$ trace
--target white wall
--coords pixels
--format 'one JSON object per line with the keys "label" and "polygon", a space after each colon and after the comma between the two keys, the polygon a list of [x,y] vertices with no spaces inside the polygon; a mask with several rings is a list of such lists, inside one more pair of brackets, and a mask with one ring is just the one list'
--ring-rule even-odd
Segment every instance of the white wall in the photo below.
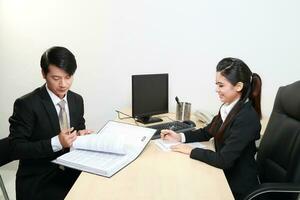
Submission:
{"label": "white wall", "polygon": [[82,94],[85,100],[85,115],[88,127],[96,130],[100,128],[106,120],[116,118],[114,110],[131,106],[131,74],[168,72],[170,79],[170,110],[174,110],[175,103],[174,98],[177,94],[182,100],[191,101],[193,109],[198,108],[216,112],[220,104],[215,93],[215,66],[220,59],[227,56],[239,57],[245,61],[253,71],[261,75],[263,82],[262,106],[264,115],[269,115],[273,105],[273,101],[278,87],[300,79],[300,72],[298,62],[300,51],[300,15],[299,11],[300,2],[295,0],[286,1],[278,0],[253,0],[249,1],[231,0],[224,1],[206,0],[125,0],[92,0],[88,1],[72,0],[49,0],[45,1],[37,0],[0,0],[0,138],[8,134],[8,118],[12,113],[13,103],[16,98],[33,90],[44,82],[40,73],[39,61],[42,53],[48,48],[55,45],[66,46],[75,54],[78,62],[78,68],[72,90]]}

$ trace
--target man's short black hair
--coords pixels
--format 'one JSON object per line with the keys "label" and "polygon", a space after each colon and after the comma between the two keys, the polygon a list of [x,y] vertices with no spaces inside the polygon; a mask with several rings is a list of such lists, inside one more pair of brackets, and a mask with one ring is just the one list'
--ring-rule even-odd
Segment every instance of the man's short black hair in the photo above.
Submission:
{"label": "man's short black hair", "polygon": [[48,73],[49,69],[48,70],[49,65],[54,65],[59,68],[62,69],[66,72],[71,76],[74,74],[77,68],[76,60],[75,57],[71,51],[64,47],[54,46],[45,51],[42,56],[41,59],[40,63],[43,73],[46,74]]}

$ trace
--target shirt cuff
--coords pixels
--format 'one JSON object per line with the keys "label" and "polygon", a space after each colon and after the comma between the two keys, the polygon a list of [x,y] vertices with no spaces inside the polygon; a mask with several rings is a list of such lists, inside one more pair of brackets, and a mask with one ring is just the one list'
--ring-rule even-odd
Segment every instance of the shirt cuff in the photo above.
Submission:
{"label": "shirt cuff", "polygon": [[56,152],[62,150],[62,145],[61,145],[59,140],[58,135],[52,138],[51,139],[51,144],[53,152]]}
{"label": "shirt cuff", "polygon": [[184,133],[179,133],[181,137],[181,142],[184,143],[186,142],[186,139]]}

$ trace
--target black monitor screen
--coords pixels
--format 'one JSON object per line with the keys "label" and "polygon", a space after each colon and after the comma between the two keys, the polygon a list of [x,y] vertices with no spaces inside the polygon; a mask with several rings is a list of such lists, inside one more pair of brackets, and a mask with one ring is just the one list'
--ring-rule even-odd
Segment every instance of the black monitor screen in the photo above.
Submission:
{"label": "black monitor screen", "polygon": [[168,74],[148,74],[146,75],[132,75],[132,116],[142,123],[151,123],[156,122],[162,120],[151,118],[151,115],[166,113],[168,113]]}

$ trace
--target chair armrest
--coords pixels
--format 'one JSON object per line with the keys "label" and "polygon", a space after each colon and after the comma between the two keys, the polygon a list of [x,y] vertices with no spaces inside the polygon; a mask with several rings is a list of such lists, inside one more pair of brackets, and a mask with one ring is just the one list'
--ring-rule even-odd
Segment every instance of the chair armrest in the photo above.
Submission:
{"label": "chair armrest", "polygon": [[283,193],[300,193],[300,184],[298,183],[265,183],[258,185],[253,191],[244,198],[244,200],[250,200],[254,198],[259,195],[266,193],[271,193],[269,192],[276,193],[274,192]]}

